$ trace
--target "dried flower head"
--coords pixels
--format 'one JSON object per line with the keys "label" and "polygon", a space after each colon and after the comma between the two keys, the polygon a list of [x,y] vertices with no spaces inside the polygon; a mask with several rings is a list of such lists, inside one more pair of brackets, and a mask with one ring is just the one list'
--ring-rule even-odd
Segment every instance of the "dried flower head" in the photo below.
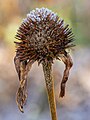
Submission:
{"label": "dried flower head", "polygon": [[[17,94],[17,103],[21,111],[23,111],[23,105],[25,104],[26,96],[27,98],[26,91],[26,79],[27,74],[33,63],[33,62],[37,61],[39,65],[41,62],[43,66],[44,76],[45,74],[45,79],[47,82],[46,84],[49,90],[52,81],[50,77],[50,73],[48,76],[47,74],[51,71],[51,67],[50,67],[53,62],[54,59],[60,59],[65,63],[66,67],[66,70],[65,68],[63,79],[61,83],[61,91],[60,96],[63,97],[65,93],[65,84],[68,78],[69,72],[70,69],[72,65],[72,61],[69,55],[66,51],[66,49],[67,49],[74,46],[72,43],[74,39],[74,37],[71,29],[69,29],[69,25],[64,25],[64,20],[60,19],[59,18],[57,14],[46,8],[40,8],[42,9],[36,8],[37,9],[33,10],[28,14],[27,13],[27,18],[24,19],[17,32],[16,37],[19,41],[20,42],[15,42],[16,44],[16,53],[15,60],[14,58],[16,68],[19,78],[20,82],[20,86],[18,91]],[[44,71],[48,71],[48,73],[46,72]],[[47,79],[48,77],[48,81]]]}
{"label": "dried flower head", "polygon": [[64,26],[64,20],[58,18],[57,14],[53,13],[51,10],[43,8],[39,9],[37,7],[36,10],[31,11],[28,15],[27,13],[27,18],[23,20],[22,24],[21,25],[18,30],[17,35],[16,33],[16,38],[20,40],[20,42],[15,42],[17,45],[17,54],[20,61],[29,60],[37,60],[39,63],[43,61],[50,61],[52,62],[55,58],[57,59],[59,55],[60,54],[64,53],[65,49],[66,49],[73,46],[71,43],[73,40],[73,34],[71,30],[71,29],[68,28],[69,25]]}

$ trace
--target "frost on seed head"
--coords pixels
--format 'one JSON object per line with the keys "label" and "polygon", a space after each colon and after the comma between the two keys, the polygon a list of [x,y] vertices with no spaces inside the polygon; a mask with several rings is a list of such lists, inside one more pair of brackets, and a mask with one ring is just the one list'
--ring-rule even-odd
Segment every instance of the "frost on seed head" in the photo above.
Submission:
{"label": "frost on seed head", "polygon": [[[33,21],[37,20],[39,22],[44,19],[50,14],[51,19],[56,20],[57,14],[56,14],[50,10],[46,8],[42,7],[43,8],[38,9],[40,8],[35,8],[37,9],[33,10],[28,14],[27,13],[27,17],[32,19]],[[42,14],[42,19],[41,17]]]}

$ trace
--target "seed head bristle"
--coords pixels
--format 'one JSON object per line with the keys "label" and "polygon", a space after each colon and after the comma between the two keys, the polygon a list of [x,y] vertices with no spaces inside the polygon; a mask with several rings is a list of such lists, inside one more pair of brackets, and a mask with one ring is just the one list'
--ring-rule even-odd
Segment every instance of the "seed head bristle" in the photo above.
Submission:
{"label": "seed head bristle", "polygon": [[37,60],[39,63],[43,61],[49,61],[53,62],[53,59],[58,58],[57,56],[60,54],[62,54],[65,49],[75,46],[72,44],[71,43],[73,42],[74,38],[73,34],[71,29],[69,29],[69,25],[64,26],[64,20],[60,19],[59,18],[55,13],[50,10],[46,8],[35,8],[37,9],[33,10],[28,14],[27,13],[27,18],[24,19],[19,28],[15,37],[15,38],[19,40],[19,42],[15,42],[15,43],[17,47],[17,57],[21,60],[19,61],[32,60]]}

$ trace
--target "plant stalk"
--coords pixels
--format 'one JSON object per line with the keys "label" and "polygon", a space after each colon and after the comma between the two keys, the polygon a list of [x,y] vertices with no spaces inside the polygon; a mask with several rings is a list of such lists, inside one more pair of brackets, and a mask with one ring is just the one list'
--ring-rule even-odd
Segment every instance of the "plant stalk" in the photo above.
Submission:
{"label": "plant stalk", "polygon": [[57,120],[57,116],[56,107],[55,97],[54,90],[54,83],[52,75],[52,63],[50,62],[43,62],[42,64],[44,73],[45,81],[46,82],[46,86],[48,97],[49,104],[51,113],[52,120]]}

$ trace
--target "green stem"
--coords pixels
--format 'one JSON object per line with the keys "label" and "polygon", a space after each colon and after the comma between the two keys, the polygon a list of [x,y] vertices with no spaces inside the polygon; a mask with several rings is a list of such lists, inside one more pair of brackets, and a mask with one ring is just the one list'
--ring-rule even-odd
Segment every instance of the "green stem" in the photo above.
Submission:
{"label": "green stem", "polygon": [[51,113],[52,120],[57,120],[57,116],[56,107],[55,97],[54,90],[54,82],[52,76],[52,63],[50,62],[44,62],[42,63],[44,74],[46,85],[48,97],[49,104]]}

